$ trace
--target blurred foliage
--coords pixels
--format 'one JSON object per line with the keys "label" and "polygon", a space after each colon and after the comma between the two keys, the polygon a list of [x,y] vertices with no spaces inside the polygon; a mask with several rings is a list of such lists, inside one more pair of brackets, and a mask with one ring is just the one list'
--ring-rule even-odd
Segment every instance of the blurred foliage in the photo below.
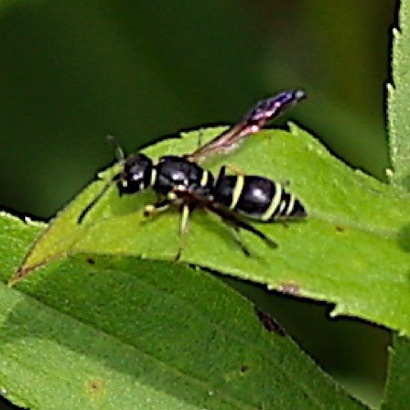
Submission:
{"label": "blurred foliage", "polygon": [[111,160],[113,154],[103,139],[106,134],[114,134],[130,151],[155,138],[206,123],[225,123],[234,121],[258,99],[284,88],[304,87],[309,95],[309,101],[291,116],[316,132],[326,144],[351,163],[380,177],[387,162],[383,107],[384,83],[387,78],[389,26],[393,23],[394,1],[375,1],[370,8],[366,2],[313,0],[261,2],[210,1],[197,3],[160,1],[155,2],[107,1],[24,2],[3,8],[0,19],[0,129],[2,136],[0,171],[3,183],[0,189],[1,204],[42,217],[49,217],[93,176],[96,170]]}
{"label": "blurred foliage", "polygon": [[[380,178],[384,175],[383,169],[388,166],[384,117],[384,84],[388,78],[390,29],[394,22],[395,1],[378,0],[369,2],[312,0],[286,1],[243,1],[167,2],[96,1],[82,2],[75,0],[68,2],[0,2],[0,174],[3,182],[0,187],[0,203],[17,211],[48,219],[92,178],[97,170],[111,161],[113,154],[103,138],[112,133],[130,151],[156,138],[202,124],[217,124],[233,122],[257,100],[281,89],[302,87],[309,93],[309,99],[290,116],[311,130],[340,157]],[[343,331],[332,336],[346,341],[344,367],[333,372],[344,372],[347,363],[361,359],[347,368],[359,370],[355,378],[368,377],[379,384],[383,378],[385,334],[377,333],[374,343],[366,337]],[[324,365],[340,363],[329,351],[329,340],[319,340],[313,351],[329,355]],[[318,339],[330,330],[323,324],[306,331]],[[380,347],[373,351],[370,367],[367,354],[374,344]],[[302,327],[310,322],[303,308]]]}

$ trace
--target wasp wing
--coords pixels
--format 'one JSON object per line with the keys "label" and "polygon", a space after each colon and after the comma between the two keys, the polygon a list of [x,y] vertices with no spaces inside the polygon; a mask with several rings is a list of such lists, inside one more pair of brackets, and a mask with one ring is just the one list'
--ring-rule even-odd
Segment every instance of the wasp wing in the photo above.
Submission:
{"label": "wasp wing", "polygon": [[238,148],[243,139],[257,132],[264,127],[266,123],[278,117],[283,113],[294,106],[300,101],[306,97],[305,91],[300,90],[291,90],[280,93],[274,96],[258,102],[241,120],[221,134],[199,148],[191,154],[186,157],[193,161],[199,162],[211,156],[221,154],[225,154],[235,150]]}

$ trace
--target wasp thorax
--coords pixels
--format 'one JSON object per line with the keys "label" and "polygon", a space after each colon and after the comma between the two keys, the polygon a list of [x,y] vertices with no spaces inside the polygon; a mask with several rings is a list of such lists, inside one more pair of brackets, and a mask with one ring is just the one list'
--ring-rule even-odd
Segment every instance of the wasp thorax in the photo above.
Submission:
{"label": "wasp thorax", "polygon": [[151,175],[153,171],[153,165],[152,160],[143,154],[138,154],[128,157],[126,160],[118,182],[118,187],[120,194],[126,194],[135,193],[150,187]]}
{"label": "wasp thorax", "polygon": [[176,188],[186,188],[195,191],[198,189],[205,189],[207,194],[212,189],[213,183],[212,175],[197,164],[183,157],[168,155],[170,156],[163,156],[156,166],[156,177],[153,186],[154,190],[162,195],[166,195]]}

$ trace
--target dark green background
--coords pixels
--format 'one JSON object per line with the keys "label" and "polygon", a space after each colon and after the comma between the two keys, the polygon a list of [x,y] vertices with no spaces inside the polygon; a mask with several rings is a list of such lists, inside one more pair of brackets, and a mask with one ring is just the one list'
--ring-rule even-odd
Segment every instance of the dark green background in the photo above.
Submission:
{"label": "dark green background", "polygon": [[[0,176],[0,203],[7,208],[44,219],[49,218],[94,177],[96,171],[111,161],[114,154],[103,138],[108,134],[114,134],[129,152],[158,137],[201,125],[235,122],[256,100],[283,89],[303,87],[310,98],[291,113],[291,117],[310,130],[338,155],[353,165],[382,178],[388,165],[384,107],[385,83],[389,77],[390,40],[396,5],[394,1],[316,0],[281,1],[209,0],[200,2],[156,1],[107,1],[34,1],[26,2],[0,1]],[[361,390],[382,382],[385,335],[363,327],[358,337],[357,324],[325,325],[314,318],[323,318],[323,308],[306,321],[297,303],[275,305],[275,312],[290,311],[290,327],[318,343],[308,347],[322,357],[326,367],[346,378],[355,370],[357,380],[364,379]],[[341,348],[336,342],[340,339],[347,341]]]}

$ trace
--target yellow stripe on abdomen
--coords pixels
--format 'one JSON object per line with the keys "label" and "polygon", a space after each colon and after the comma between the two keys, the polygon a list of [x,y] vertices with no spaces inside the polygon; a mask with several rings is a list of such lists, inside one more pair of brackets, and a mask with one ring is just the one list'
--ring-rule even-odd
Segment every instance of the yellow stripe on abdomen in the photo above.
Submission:
{"label": "yellow stripe on abdomen", "polygon": [[274,183],[275,187],[275,194],[271,201],[271,202],[268,208],[263,214],[260,219],[263,221],[267,221],[271,219],[272,217],[276,212],[281,203],[282,196],[282,192],[283,190],[281,185],[277,183]]}
{"label": "yellow stripe on abdomen", "polygon": [[230,206],[229,204],[229,209],[234,210],[239,200],[241,194],[243,190],[245,182],[245,177],[242,175],[238,175],[236,178],[236,182],[232,192],[232,200]]}

